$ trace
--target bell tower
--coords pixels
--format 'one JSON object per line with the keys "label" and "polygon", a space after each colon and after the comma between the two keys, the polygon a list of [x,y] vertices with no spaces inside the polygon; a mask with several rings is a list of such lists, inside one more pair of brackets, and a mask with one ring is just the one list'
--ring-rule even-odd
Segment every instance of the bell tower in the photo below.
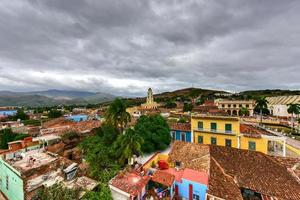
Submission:
{"label": "bell tower", "polygon": [[146,103],[148,104],[152,104],[154,102],[152,89],[150,88],[149,87],[147,94],[147,99]]}

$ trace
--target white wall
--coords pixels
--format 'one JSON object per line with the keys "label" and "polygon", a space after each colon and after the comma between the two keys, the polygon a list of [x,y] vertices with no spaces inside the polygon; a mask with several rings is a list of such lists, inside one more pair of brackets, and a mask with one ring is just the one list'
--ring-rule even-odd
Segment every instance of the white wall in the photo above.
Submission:
{"label": "white wall", "polygon": [[285,117],[287,117],[291,115],[287,112],[288,106],[286,105],[271,105],[269,106],[268,106],[271,113],[273,113],[274,116]]}

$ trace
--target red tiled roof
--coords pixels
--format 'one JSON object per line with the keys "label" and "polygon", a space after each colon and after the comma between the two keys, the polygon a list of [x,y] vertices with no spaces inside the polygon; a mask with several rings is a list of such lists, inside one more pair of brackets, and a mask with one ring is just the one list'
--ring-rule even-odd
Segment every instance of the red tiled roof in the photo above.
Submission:
{"label": "red tiled roof", "polygon": [[262,135],[269,135],[274,136],[274,135],[265,130],[262,129],[251,125],[245,124],[240,124],[240,131],[244,136],[249,137],[257,138],[261,138]]}
{"label": "red tiled roof", "polygon": [[134,172],[125,172],[119,174],[114,178],[111,181],[111,185],[133,196],[134,196],[138,195],[147,184],[150,179],[150,177],[148,176],[141,176]]}
{"label": "red tiled roof", "polygon": [[215,160],[211,158],[210,167],[210,172],[208,189],[207,193],[227,200],[243,200],[243,198],[241,194],[241,192],[237,184],[235,183],[233,178],[225,174],[221,166],[219,166]]}
{"label": "red tiled roof", "polygon": [[[296,177],[292,175],[284,165],[272,157],[262,153],[258,152],[227,147],[208,145],[210,146],[190,143],[186,143],[179,141],[173,142],[173,146],[168,158],[170,162],[180,161],[182,166],[186,168],[191,168],[195,170],[204,170],[206,165],[209,164],[208,169],[209,170],[208,193],[217,197],[228,199],[242,199],[240,188],[250,189],[258,193],[279,199],[294,200],[300,200],[300,185],[297,181]],[[208,156],[209,161],[202,158]],[[291,167],[291,162],[289,164]]]}
{"label": "red tiled roof", "polygon": [[175,176],[174,175],[169,173],[165,171],[160,170],[156,170],[153,175],[152,177],[152,181],[158,183],[159,183],[166,186],[172,186],[174,182],[175,178]]}
{"label": "red tiled roof", "polygon": [[246,188],[262,194],[282,199],[296,200],[300,199],[300,185],[292,175],[288,172],[286,167],[284,167],[278,162],[271,157],[265,154],[258,152],[238,149],[227,147],[216,146],[210,145],[210,155],[222,169],[225,175],[233,178],[239,188]]}
{"label": "red tiled roof", "polygon": [[189,123],[176,123],[171,125],[171,130],[187,131],[191,131],[191,124]]}

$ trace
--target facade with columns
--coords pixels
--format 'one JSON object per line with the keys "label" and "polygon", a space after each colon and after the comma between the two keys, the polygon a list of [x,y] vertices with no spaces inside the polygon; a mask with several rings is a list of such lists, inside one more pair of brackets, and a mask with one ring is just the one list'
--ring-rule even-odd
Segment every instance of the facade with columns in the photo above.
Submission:
{"label": "facade with columns", "polygon": [[255,101],[253,100],[233,100],[221,99],[217,99],[216,101],[215,99],[215,104],[216,104],[218,108],[224,111],[230,115],[235,116],[241,116],[241,110],[242,108],[246,108],[247,109],[247,113],[246,116],[253,116],[255,105]]}

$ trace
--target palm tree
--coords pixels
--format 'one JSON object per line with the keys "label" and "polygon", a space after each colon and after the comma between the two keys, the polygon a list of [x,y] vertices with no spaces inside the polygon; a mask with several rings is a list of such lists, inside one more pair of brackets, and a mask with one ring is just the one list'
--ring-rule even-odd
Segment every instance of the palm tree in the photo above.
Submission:
{"label": "palm tree", "polygon": [[294,131],[294,114],[296,115],[300,114],[300,105],[298,104],[290,104],[287,106],[289,106],[287,110],[288,113],[292,115],[291,117],[292,123],[292,127]]}
{"label": "palm tree", "polygon": [[127,159],[129,164],[130,160],[133,156],[134,155],[140,155],[142,154],[141,147],[142,143],[143,145],[143,141],[142,137],[137,134],[135,130],[131,129],[127,129],[124,135],[119,135],[119,136],[114,146],[114,149],[117,157],[119,157],[118,160],[120,164],[124,164]]}
{"label": "palm tree", "polygon": [[107,123],[108,123],[118,128],[119,128],[120,132],[122,133],[124,129],[130,121],[131,119],[130,115],[126,110],[127,107],[126,103],[122,100],[118,98],[117,97],[109,107],[105,114],[105,116]]}
{"label": "palm tree", "polygon": [[262,118],[263,110],[268,108],[268,104],[267,106],[268,100],[267,102],[266,97],[260,97],[256,99],[256,110],[257,108],[260,112],[260,124],[262,124]]}

